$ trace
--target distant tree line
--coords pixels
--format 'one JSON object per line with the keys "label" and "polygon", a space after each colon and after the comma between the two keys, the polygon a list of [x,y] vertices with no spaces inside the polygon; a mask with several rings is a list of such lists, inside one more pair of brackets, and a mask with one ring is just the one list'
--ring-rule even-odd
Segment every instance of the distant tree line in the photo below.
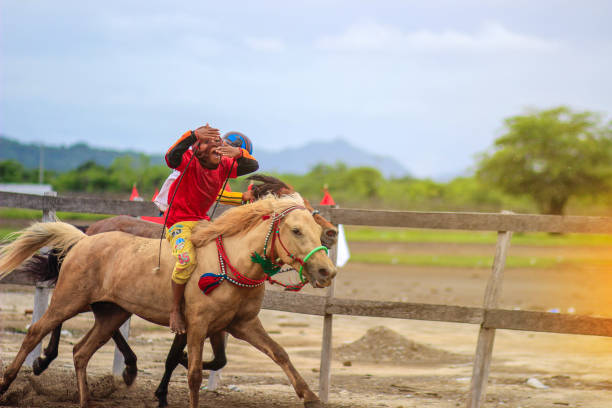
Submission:
{"label": "distant tree line", "polygon": [[[568,211],[575,214],[612,214],[612,123],[603,123],[599,116],[591,112],[575,112],[565,106],[548,110],[532,111],[506,119],[504,133],[495,142],[494,146],[478,158],[475,175],[467,177],[459,177],[447,182],[436,182],[429,179],[403,178],[385,178],[377,169],[369,167],[349,167],[342,163],[317,165],[305,174],[273,174],[294,187],[307,198],[316,203],[323,196],[323,186],[326,185],[338,204],[348,207],[449,211],[497,211],[505,209],[521,212],[537,212],[562,215]],[[148,199],[171,172],[165,165],[152,165],[147,155],[117,157],[108,168],[89,160],[70,172],[45,172],[45,179],[57,192],[72,192],[129,194],[133,185],[137,186],[142,197]],[[34,183],[38,181],[38,170],[25,168],[16,161],[0,161],[0,182],[21,182]],[[230,182],[231,189],[244,191],[249,183],[244,177]]]}
{"label": "distant tree line", "polygon": [[[15,160],[7,160],[3,161],[0,161],[0,182],[5,183],[39,183],[39,169],[26,168],[19,162]],[[45,171],[43,179],[45,180],[49,180],[57,176],[57,173],[53,171]]]}

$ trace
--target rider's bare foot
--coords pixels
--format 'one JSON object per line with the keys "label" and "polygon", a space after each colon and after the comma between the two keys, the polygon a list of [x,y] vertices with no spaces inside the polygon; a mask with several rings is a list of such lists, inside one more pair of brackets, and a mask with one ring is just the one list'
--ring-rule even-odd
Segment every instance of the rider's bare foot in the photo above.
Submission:
{"label": "rider's bare foot", "polygon": [[182,334],[186,333],[186,329],[184,320],[182,315],[180,311],[176,311],[172,310],[170,314],[170,320],[169,324],[171,332],[178,334]]}

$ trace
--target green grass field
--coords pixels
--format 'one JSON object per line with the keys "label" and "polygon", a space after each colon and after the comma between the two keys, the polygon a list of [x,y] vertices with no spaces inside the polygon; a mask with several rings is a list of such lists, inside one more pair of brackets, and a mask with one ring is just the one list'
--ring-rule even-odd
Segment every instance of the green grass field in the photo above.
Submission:
{"label": "green grass field", "polygon": [[[40,210],[19,209],[13,208],[0,208],[0,241],[6,240],[7,235],[18,230],[17,228],[8,227],[2,224],[2,219],[29,221],[38,221],[42,220],[42,211]],[[61,220],[78,221],[82,221],[83,224],[89,224],[101,219],[107,218],[113,215],[62,212],[57,212],[56,216]]]}
{"label": "green grass field", "polygon": [[[439,255],[417,254],[363,253],[351,254],[350,261],[371,264],[434,267],[482,268],[491,268],[493,261],[493,256],[479,255]],[[583,260],[576,258],[562,258],[513,256],[511,255],[506,258],[506,266],[512,268],[534,268],[539,269],[562,268],[568,268],[574,266],[586,264],[600,266],[610,266],[610,261],[603,260],[599,261],[590,260]]]}
{"label": "green grass field", "polygon": [[[38,221],[42,219],[42,211],[40,210],[19,209],[13,208],[0,208],[0,219],[9,219],[32,220]],[[74,220],[91,221],[91,222],[106,218],[113,215],[97,214],[76,213],[68,212],[57,212],[56,215],[60,220]]]}
{"label": "green grass field", "polygon": [[[443,230],[426,230],[391,228],[348,227],[345,228],[348,242],[395,242],[418,243],[448,243],[471,244],[488,244],[495,243],[497,239],[497,232]],[[512,244],[527,245],[556,246],[612,246],[612,235],[598,234],[573,234],[553,235],[546,233],[514,233],[512,239]]]}
{"label": "green grass field", "polygon": [[9,234],[16,231],[15,230],[15,229],[10,228],[0,227],[0,241],[4,241]]}

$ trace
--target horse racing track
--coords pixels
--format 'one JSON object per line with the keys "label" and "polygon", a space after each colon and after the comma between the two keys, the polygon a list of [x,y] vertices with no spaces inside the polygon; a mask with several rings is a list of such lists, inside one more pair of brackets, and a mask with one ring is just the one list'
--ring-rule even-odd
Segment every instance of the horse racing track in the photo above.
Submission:
{"label": "horse racing track", "polygon": [[[478,330],[476,325],[344,316],[334,316],[332,374],[329,407],[465,407],[472,369],[472,362]],[[602,407],[612,400],[612,338],[498,330],[484,407]],[[335,291],[337,297],[453,304],[476,306],[480,304],[489,269],[464,268],[385,266],[350,263],[339,273]],[[129,342],[138,357],[138,378],[131,388],[110,376],[115,346],[108,344],[95,354],[88,368],[89,382],[95,405],[102,407],[156,407],[154,395],[173,336],[167,329],[133,318]],[[228,363],[222,374],[222,386],[216,391],[201,390],[200,407],[302,407],[284,374],[271,360],[245,343],[230,339],[227,349]],[[596,272],[520,269],[507,268],[502,307],[546,311],[550,306],[587,314],[599,309],[598,302],[610,293]],[[41,376],[35,376],[25,367],[0,402],[0,406],[75,407],[78,401],[72,358],[72,347],[91,325],[92,317],[84,313],[65,323],[58,357]],[[260,313],[263,323],[274,339],[284,346],[296,366],[314,391],[318,389],[322,327],[322,317],[264,310]],[[0,357],[4,367],[15,355],[31,317],[26,311],[32,308],[33,288],[0,284]],[[179,366],[170,384],[168,400],[171,407],[188,407],[187,371]],[[442,248],[437,244],[437,250],[469,253],[475,246]],[[351,247],[354,252],[379,250],[374,245],[360,244]],[[423,250],[421,245],[401,248],[403,252]],[[525,253],[544,251],[540,249],[514,248]],[[207,344],[204,358],[211,355]],[[313,289],[306,289],[306,293],[317,294]]]}

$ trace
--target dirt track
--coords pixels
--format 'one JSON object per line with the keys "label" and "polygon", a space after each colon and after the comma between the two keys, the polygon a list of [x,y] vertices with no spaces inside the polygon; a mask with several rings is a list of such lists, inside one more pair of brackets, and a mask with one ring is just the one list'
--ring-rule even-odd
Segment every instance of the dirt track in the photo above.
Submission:
{"label": "dirt track", "polygon": [[[471,360],[475,347],[478,327],[470,325],[401,320],[346,317],[334,317],[334,353],[330,407],[464,407],[471,374]],[[486,407],[612,407],[612,339],[606,338],[506,331],[497,332]],[[428,268],[350,264],[339,274],[335,293],[341,297],[480,306],[489,269]],[[577,313],[611,315],[609,271],[585,268],[579,271],[507,270],[501,307],[540,310],[573,308]],[[228,348],[228,364],[223,373],[223,387],[217,392],[201,391],[201,407],[302,407],[284,375],[269,359],[246,344],[231,339]],[[130,343],[139,357],[139,373],[135,385],[129,388],[109,377],[114,347],[106,344],[94,357],[89,366],[89,380],[99,406],[155,407],[153,392],[163,370],[163,360],[173,338],[167,330],[133,318]],[[58,407],[77,406],[71,355],[72,346],[90,325],[91,316],[81,315],[67,322],[64,327],[71,335],[63,335],[59,357],[41,377],[34,377],[25,369],[1,401],[0,405]],[[317,393],[322,322],[320,317],[262,310],[262,321],[274,338],[287,349],[296,367]],[[33,291],[28,288],[0,285],[1,330],[0,357],[4,366],[13,358],[23,338],[21,333],[31,318],[23,312],[31,307]],[[179,367],[170,386],[169,402],[172,407],[188,406],[188,391],[184,369]],[[403,247],[407,251],[433,251],[441,248],[433,245]],[[547,389],[530,388],[525,382],[532,377],[547,385]],[[453,250],[470,251],[484,249],[469,245]],[[351,247],[355,251],[375,250],[359,244]],[[369,350],[374,346],[389,352],[377,355]],[[581,248],[595,257],[604,256],[605,252],[593,253]],[[515,248],[528,254],[531,249]]]}

